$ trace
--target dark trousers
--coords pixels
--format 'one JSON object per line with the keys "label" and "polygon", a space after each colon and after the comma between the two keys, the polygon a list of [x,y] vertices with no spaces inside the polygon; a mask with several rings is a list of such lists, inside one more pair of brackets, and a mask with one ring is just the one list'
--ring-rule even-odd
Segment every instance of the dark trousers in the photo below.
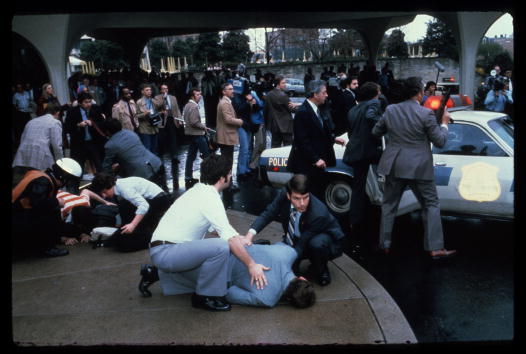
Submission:
{"label": "dark trousers", "polygon": [[193,178],[193,164],[197,156],[197,150],[201,153],[204,159],[210,155],[209,148],[206,139],[203,135],[195,135],[193,136],[189,136],[190,140],[190,144],[189,144],[185,167],[185,180],[189,180]]}
{"label": "dark trousers", "polygon": [[309,183],[311,193],[315,195],[319,200],[324,201],[325,199],[324,194],[327,186],[329,182],[329,175],[322,169],[314,167],[310,169],[308,173],[306,173]]}
{"label": "dark trousers", "polygon": [[158,138],[158,133],[152,134],[146,134],[138,133],[140,139],[144,146],[150,151],[155,154],[157,154]]}
{"label": "dark trousers", "polygon": [[[120,229],[107,241],[106,245],[111,246],[120,251],[125,252],[130,252],[148,248],[152,235],[160,220],[168,208],[172,205],[173,199],[171,195],[163,192],[151,200],[147,200],[149,204],[149,210],[139,224],[132,234],[121,234]],[[135,216],[136,207],[131,203],[124,199],[119,199],[118,203],[119,211],[123,225],[130,223]]]}
{"label": "dark trousers", "polygon": [[218,144],[220,148],[220,151],[221,155],[226,156],[231,162],[231,169],[233,165],[234,147],[233,145],[228,145]]}
{"label": "dark trousers", "polygon": [[217,106],[219,101],[219,97],[216,95],[208,96],[208,95],[204,97],[205,118],[206,120],[206,126],[211,128],[215,128],[216,126]]}
{"label": "dark trousers", "polygon": [[366,207],[366,202],[367,198],[366,191],[366,186],[367,176],[370,164],[370,160],[365,160],[361,161],[355,162],[351,165],[353,169],[353,180],[351,200],[350,209],[350,222],[353,226],[362,222],[364,218],[364,211]]}
{"label": "dark trousers", "polygon": [[[169,190],[167,185],[166,170],[164,164],[161,163],[161,164],[158,171],[152,174],[148,179],[150,181],[156,184],[163,189],[163,191],[168,193]],[[173,160],[172,163],[173,165]]]}
{"label": "dark trousers", "polygon": [[313,272],[318,275],[327,270],[327,262],[342,255],[342,250],[341,243],[333,240],[329,234],[321,233],[311,238],[303,254],[298,256],[296,267],[297,267],[302,259],[307,259],[310,261]]}
{"label": "dark trousers", "polygon": [[164,128],[159,128],[158,141],[158,156],[162,157],[167,152],[172,160],[176,159],[178,154],[179,144],[177,134],[177,130],[174,122],[172,117],[167,118],[166,124]]}
{"label": "dark trousers", "polygon": [[62,233],[64,223],[61,218],[60,214],[60,210],[58,207],[52,210],[18,209],[14,209],[12,213],[12,244],[14,253],[24,253],[29,252],[42,253],[46,250],[53,247],[60,242],[60,237]]}
{"label": "dark trousers", "polygon": [[293,134],[291,133],[282,133],[278,130],[274,130],[276,131],[272,131],[271,143],[271,147],[273,148],[277,147],[286,146],[292,145],[293,141]]}
{"label": "dark trousers", "polygon": [[84,141],[81,147],[76,148],[71,150],[71,157],[79,163],[85,173],[84,166],[87,159],[92,162],[95,169],[98,172],[102,171],[102,162],[104,155],[104,143],[99,142],[97,141],[92,140],[88,141]]}

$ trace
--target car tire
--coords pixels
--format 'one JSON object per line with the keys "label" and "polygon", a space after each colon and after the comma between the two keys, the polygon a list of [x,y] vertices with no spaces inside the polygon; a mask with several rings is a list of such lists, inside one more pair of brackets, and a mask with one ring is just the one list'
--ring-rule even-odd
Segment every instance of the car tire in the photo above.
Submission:
{"label": "car tire", "polygon": [[350,204],[352,192],[352,179],[339,176],[337,176],[330,179],[329,183],[324,191],[324,201],[327,206],[333,215],[340,217],[348,214],[350,209]]}

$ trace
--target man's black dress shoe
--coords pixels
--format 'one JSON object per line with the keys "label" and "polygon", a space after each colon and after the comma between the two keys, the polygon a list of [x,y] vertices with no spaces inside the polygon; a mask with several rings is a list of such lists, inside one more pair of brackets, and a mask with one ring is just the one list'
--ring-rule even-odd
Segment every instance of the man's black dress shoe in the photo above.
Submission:
{"label": "man's black dress shoe", "polygon": [[148,288],[154,283],[159,280],[158,272],[156,267],[152,265],[146,264],[142,264],[141,267],[140,274],[142,277],[138,287],[143,297],[151,297],[152,295]]}
{"label": "man's black dress shoe", "polygon": [[329,272],[327,268],[326,270],[321,273],[318,280],[320,285],[323,286],[329,285],[331,281],[331,277]]}
{"label": "man's black dress shoe", "polygon": [[222,297],[204,296],[193,293],[191,299],[193,307],[205,309],[211,311],[228,311],[231,309],[231,305]]}
{"label": "man's black dress shoe", "polygon": [[46,257],[55,257],[64,256],[69,254],[69,251],[65,249],[61,249],[53,247],[46,250],[43,255]]}

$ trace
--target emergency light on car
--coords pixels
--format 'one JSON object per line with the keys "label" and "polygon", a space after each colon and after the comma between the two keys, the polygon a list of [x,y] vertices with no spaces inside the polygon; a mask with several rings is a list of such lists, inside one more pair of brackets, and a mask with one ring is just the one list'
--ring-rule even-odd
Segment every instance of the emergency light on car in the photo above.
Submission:
{"label": "emergency light on car", "polygon": [[[473,104],[469,96],[460,94],[461,95],[451,95],[446,104],[446,107],[449,108],[465,106],[469,106]],[[429,108],[435,111],[439,108],[442,101],[442,96],[431,96],[424,102],[424,107]]]}
{"label": "emergency light on car", "polygon": [[[429,108],[436,111],[439,108],[442,101],[442,96],[431,96],[424,102],[424,107]],[[450,97],[446,103],[446,107],[449,108],[454,107],[454,103],[452,99]]]}

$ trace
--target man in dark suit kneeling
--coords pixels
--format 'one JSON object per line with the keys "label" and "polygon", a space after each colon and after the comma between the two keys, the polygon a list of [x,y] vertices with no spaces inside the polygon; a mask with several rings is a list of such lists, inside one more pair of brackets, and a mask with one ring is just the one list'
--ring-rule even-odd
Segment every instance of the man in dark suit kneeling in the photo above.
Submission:
{"label": "man in dark suit kneeling", "polygon": [[345,236],[336,219],[322,202],[309,192],[309,183],[307,177],[301,174],[296,174],[289,181],[284,189],[280,191],[273,201],[253,223],[246,236],[249,242],[259,232],[272,221],[277,220],[282,223],[284,233],[283,242],[294,248],[298,255],[292,269],[298,276],[299,264],[305,258],[310,260],[310,270],[317,279],[318,283],[323,286],[328,285],[331,281],[327,262],[342,255],[342,241]]}

